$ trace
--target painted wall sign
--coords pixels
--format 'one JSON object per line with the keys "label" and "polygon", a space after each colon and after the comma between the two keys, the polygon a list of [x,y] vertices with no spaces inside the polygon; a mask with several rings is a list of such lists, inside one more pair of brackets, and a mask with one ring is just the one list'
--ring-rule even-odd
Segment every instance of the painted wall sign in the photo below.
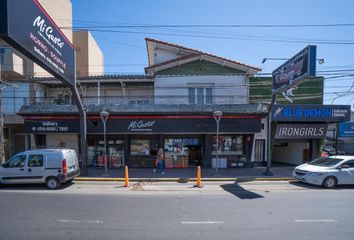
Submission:
{"label": "painted wall sign", "polygon": [[305,124],[278,124],[276,129],[275,138],[276,139],[320,139],[325,137],[327,132],[327,125],[313,125]]}
{"label": "painted wall sign", "polygon": [[[106,123],[107,133],[187,133],[193,133],[197,134],[208,133],[216,133],[216,123],[213,117],[211,116],[203,118],[169,118],[167,115],[164,119],[160,116],[156,118],[133,117],[129,118],[114,118],[114,116],[110,116]],[[46,132],[50,133],[61,132],[57,127],[68,127],[67,132],[70,133],[79,133],[79,119],[51,119],[25,119],[25,124],[26,132],[33,133],[42,133]],[[225,118],[220,121],[220,132],[231,133],[253,133],[260,132],[262,127],[260,118]],[[88,133],[100,134],[103,133],[103,125],[101,119],[90,119],[88,123]],[[48,122],[48,127],[42,124]]]}
{"label": "painted wall sign", "polygon": [[25,55],[56,77],[71,85],[75,85],[75,64],[74,47],[37,0],[0,0],[0,36]]}
{"label": "painted wall sign", "polygon": [[304,49],[298,53],[282,65],[272,72],[273,84],[273,90],[276,90],[278,92],[284,91],[289,88],[297,85],[301,83],[306,78],[311,77],[315,77],[316,73],[316,46],[309,45]]}
{"label": "painted wall sign", "polygon": [[354,122],[346,122],[344,123],[339,123],[339,129],[338,136],[341,137],[354,137]]}
{"label": "painted wall sign", "polygon": [[281,121],[288,122],[292,121],[309,122],[340,122],[349,121],[350,119],[351,110],[349,105],[307,105],[274,105],[272,113],[272,121]]}

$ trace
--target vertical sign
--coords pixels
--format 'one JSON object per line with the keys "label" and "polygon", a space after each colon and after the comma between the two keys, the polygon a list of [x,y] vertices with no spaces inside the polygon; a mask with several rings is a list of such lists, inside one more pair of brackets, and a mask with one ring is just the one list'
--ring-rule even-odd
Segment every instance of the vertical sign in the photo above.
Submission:
{"label": "vertical sign", "polygon": [[70,85],[75,85],[75,66],[74,47],[37,0],[0,0],[0,37],[9,43],[39,65],[59,79]]}

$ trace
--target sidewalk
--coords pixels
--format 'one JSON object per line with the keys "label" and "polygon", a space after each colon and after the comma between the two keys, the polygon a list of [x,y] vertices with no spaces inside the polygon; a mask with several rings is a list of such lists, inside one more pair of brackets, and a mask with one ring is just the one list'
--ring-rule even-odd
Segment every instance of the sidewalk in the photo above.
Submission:
{"label": "sidewalk", "polygon": [[[266,171],[266,167],[242,168],[237,168],[219,169],[219,173],[216,177],[215,169],[201,169],[201,176],[203,181],[239,181],[246,180],[244,181],[257,180],[285,180],[292,179],[292,172],[294,167],[283,166],[281,167],[274,167],[270,169],[274,176],[266,176],[262,174]],[[191,180],[196,178],[197,174],[197,168],[179,169],[165,169],[165,174],[154,174],[152,168],[131,168],[129,171],[129,177],[131,181],[172,181]],[[112,168],[108,169],[108,176],[105,176],[105,168],[88,168],[88,175],[83,177],[76,178],[77,181],[124,181],[124,168]]]}

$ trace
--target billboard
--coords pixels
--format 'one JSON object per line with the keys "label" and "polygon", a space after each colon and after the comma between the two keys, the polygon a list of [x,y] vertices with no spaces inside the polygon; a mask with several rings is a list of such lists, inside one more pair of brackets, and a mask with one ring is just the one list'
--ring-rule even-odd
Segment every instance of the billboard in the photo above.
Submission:
{"label": "billboard", "polygon": [[339,129],[338,136],[341,137],[354,137],[354,122],[347,122],[343,123],[340,123],[339,125]]}
{"label": "billboard", "polygon": [[316,46],[309,45],[304,49],[298,53],[282,65],[272,72],[273,86],[273,90],[277,92],[281,92],[291,87],[295,86],[299,84],[307,78],[311,77],[315,77],[316,73]]}
{"label": "billboard", "polygon": [[275,105],[272,110],[272,120],[280,122],[290,122],[294,121],[305,122],[342,122],[349,121],[350,119],[351,110],[350,105],[315,105],[309,104],[305,105],[299,105],[295,104],[293,105]]}
{"label": "billboard", "polygon": [[31,59],[57,78],[71,85],[75,85],[75,50],[73,45],[66,37],[37,0],[0,0],[0,37],[2,38],[15,48]]}

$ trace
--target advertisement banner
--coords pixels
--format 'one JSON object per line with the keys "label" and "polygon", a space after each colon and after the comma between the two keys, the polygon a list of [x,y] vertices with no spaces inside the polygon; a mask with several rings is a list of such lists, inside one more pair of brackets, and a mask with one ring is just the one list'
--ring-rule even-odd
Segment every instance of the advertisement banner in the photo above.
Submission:
{"label": "advertisement banner", "polygon": [[272,112],[272,121],[291,122],[297,122],[295,121],[304,122],[344,122],[350,120],[351,109],[349,105],[299,105],[293,104],[295,105],[274,105]]}
{"label": "advertisement banner", "polygon": [[273,90],[279,92],[284,91],[289,88],[297,85],[307,78],[310,77],[315,77],[316,73],[316,46],[309,45],[304,49],[297,54],[282,65],[272,72],[273,84]]}
{"label": "advertisement banner", "polygon": [[59,79],[63,80],[68,84],[75,85],[75,64],[74,47],[37,0],[0,0],[0,11],[1,17],[0,36],[11,45]]}
{"label": "advertisement banner", "polygon": [[347,122],[343,123],[340,123],[339,125],[339,129],[338,136],[341,137],[354,137],[354,122]]}
{"label": "advertisement banner", "polygon": [[278,124],[276,129],[275,138],[276,139],[321,139],[325,137],[326,135],[328,126],[327,125],[299,124]]}

